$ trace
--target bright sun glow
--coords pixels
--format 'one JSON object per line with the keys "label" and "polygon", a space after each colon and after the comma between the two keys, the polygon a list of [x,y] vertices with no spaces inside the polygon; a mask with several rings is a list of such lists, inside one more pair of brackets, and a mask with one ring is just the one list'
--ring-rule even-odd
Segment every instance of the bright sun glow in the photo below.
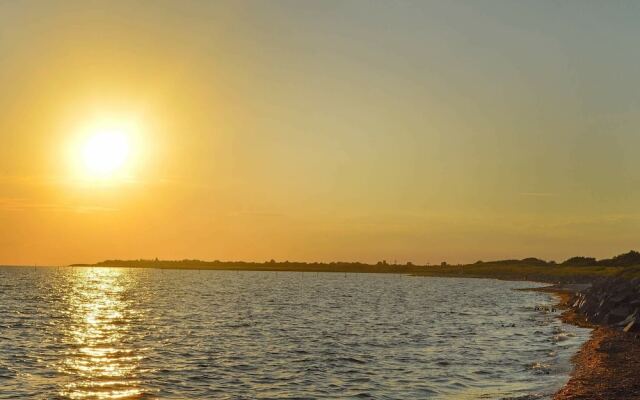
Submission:
{"label": "bright sun glow", "polygon": [[70,179],[81,187],[97,185],[102,186],[113,186],[130,183],[137,181],[145,169],[151,147],[156,148],[147,136],[146,125],[140,116],[126,113],[105,113],[98,115],[90,115],[78,123],[67,128],[71,133],[68,141],[64,148],[62,156],[66,161]]}
{"label": "bright sun glow", "polygon": [[129,139],[124,131],[114,130],[106,130],[93,133],[87,140],[84,145],[82,151],[83,161],[88,173],[94,176],[103,177],[107,177],[115,173],[124,166],[129,156],[130,148]]}

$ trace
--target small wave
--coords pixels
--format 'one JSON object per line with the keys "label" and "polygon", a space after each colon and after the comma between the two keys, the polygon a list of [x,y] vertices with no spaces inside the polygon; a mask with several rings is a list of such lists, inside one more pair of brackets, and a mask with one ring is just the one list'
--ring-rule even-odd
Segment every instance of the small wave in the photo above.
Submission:
{"label": "small wave", "polygon": [[366,361],[362,360],[352,357],[341,357],[337,359],[337,361],[342,362],[349,363],[362,364],[366,364]]}
{"label": "small wave", "polygon": [[539,362],[535,362],[529,366],[529,370],[530,369],[536,374],[543,375],[547,375],[551,373],[552,369],[550,365],[546,363]]}
{"label": "small wave", "polygon": [[556,343],[559,342],[567,341],[568,340],[574,336],[574,335],[575,334],[563,332],[565,333],[562,333],[554,335],[553,336],[551,340]]}
{"label": "small wave", "polygon": [[549,397],[548,396],[543,394],[526,394],[526,395],[514,397],[504,397],[499,400],[539,400],[545,398]]}

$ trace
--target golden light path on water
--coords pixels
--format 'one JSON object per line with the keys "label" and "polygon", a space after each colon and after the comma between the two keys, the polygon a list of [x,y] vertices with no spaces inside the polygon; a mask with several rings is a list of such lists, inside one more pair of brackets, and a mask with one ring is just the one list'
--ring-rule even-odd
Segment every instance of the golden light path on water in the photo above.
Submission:
{"label": "golden light path on water", "polygon": [[127,285],[131,285],[129,274],[122,270],[102,268],[91,269],[81,268],[69,276],[68,311],[71,323],[64,328],[64,339],[69,349],[60,363],[58,370],[71,378],[61,391],[60,396],[72,399],[133,399],[142,397],[140,376],[142,372],[140,366],[143,349],[134,348],[136,334],[133,330],[133,325],[143,319],[142,312],[132,307],[127,295]]}

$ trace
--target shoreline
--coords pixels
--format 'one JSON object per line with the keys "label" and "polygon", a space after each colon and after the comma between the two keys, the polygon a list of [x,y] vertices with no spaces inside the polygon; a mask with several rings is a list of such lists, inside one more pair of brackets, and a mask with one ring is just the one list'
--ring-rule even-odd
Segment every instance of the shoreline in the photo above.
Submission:
{"label": "shoreline", "polygon": [[640,341],[635,334],[622,332],[607,326],[590,323],[569,303],[576,289],[562,285],[553,285],[545,287],[528,289],[554,294],[558,299],[557,307],[565,311],[558,317],[565,323],[592,329],[591,336],[572,358],[573,368],[568,382],[553,396],[553,400],[627,400],[640,399]]}

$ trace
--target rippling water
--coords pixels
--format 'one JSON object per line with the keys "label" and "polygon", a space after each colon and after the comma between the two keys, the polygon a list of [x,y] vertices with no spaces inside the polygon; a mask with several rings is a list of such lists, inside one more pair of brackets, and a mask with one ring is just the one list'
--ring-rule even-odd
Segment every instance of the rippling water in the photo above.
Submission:
{"label": "rippling water", "polygon": [[403,275],[143,270],[88,268],[0,268],[0,398],[84,399],[195,398],[205,399],[296,398],[420,398],[451,399],[544,398],[563,385],[570,370],[569,358],[586,338],[589,331],[562,324],[553,314],[534,311],[534,306],[554,303],[548,294],[511,290],[535,285],[530,283],[467,279],[411,277]]}

